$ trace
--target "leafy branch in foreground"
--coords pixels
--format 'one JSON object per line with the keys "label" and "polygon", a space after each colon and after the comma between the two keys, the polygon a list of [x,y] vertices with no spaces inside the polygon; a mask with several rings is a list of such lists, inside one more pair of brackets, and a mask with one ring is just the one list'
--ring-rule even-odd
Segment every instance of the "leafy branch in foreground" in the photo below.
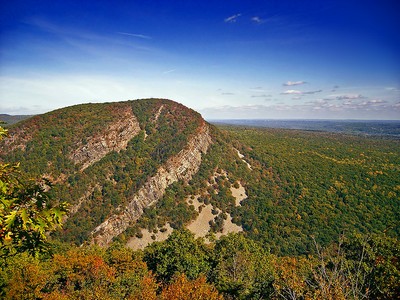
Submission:
{"label": "leafy branch in foreground", "polygon": [[[13,165],[4,163],[0,163],[0,257],[5,258],[20,252],[27,252],[33,256],[47,251],[47,232],[55,230],[62,225],[62,219],[68,209],[66,203],[62,203],[57,206],[52,206],[48,192],[51,183],[43,178],[42,182],[33,182],[23,183],[21,179],[21,174],[18,169],[19,165]],[[0,126],[0,140],[7,135],[7,131]]]}

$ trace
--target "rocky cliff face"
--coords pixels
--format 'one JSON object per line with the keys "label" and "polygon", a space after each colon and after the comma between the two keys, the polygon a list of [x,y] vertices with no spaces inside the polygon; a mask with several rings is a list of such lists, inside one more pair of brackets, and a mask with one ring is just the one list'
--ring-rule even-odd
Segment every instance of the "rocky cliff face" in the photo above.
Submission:
{"label": "rocky cliff face", "polygon": [[119,118],[114,123],[110,124],[100,132],[88,139],[85,144],[80,143],[77,149],[70,154],[69,158],[77,164],[81,165],[81,171],[99,160],[112,151],[116,151],[118,152],[125,148],[130,140],[140,132],[139,122],[129,106],[120,106],[117,111]]}
{"label": "rocky cliff face", "polygon": [[206,153],[211,143],[211,138],[208,125],[203,121],[196,134],[188,142],[185,148],[181,150],[178,154],[168,159],[166,163],[159,167],[156,174],[147,180],[143,187],[141,187],[125,208],[122,208],[122,213],[112,216],[94,229],[92,233],[92,242],[101,245],[107,245],[113,238],[127,229],[130,223],[137,220],[143,212],[143,209],[153,204],[162,197],[167,187],[173,183],[179,180],[189,181],[198,170],[202,160],[202,154]]}

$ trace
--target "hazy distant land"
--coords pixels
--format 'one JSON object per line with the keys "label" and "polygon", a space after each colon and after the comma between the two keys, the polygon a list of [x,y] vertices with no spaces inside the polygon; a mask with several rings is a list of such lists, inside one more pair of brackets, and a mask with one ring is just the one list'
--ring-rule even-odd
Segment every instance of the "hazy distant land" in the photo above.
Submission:
{"label": "hazy distant land", "polygon": [[9,126],[25,119],[32,117],[32,115],[16,115],[0,114],[0,121],[5,122],[5,127]]}
{"label": "hazy distant land", "polygon": [[397,139],[400,139],[400,120],[283,120],[261,119],[226,119],[224,120],[210,120],[211,123],[216,124],[225,124],[245,126],[271,128],[294,129],[314,131],[321,131],[341,133],[360,135],[377,136],[385,136]]}

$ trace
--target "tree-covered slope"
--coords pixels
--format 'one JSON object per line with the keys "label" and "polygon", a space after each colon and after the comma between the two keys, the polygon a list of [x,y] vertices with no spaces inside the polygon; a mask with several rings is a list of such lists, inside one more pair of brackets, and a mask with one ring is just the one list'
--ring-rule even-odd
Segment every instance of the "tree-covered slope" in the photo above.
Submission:
{"label": "tree-covered slope", "polygon": [[79,243],[88,240],[90,232],[108,217],[125,207],[132,197],[157,170],[161,166],[171,157],[179,153],[204,122],[199,114],[173,101],[158,99],[150,99],[115,103],[77,105],[34,117],[9,129],[10,136],[1,146],[1,159],[6,162],[21,162],[21,169],[30,177],[48,177],[54,184],[52,191],[53,197],[70,203],[70,216],[65,223],[65,230],[59,237],[65,240],[73,240]]}
{"label": "tree-covered slope", "polygon": [[[231,216],[233,223],[241,226],[248,237],[259,241],[276,254],[304,254],[314,249],[312,236],[320,244],[325,245],[337,240],[339,233],[383,233],[398,238],[400,213],[399,141],[329,133],[271,129],[255,129],[243,127],[217,127],[207,124],[198,113],[172,101],[157,99],[148,99],[115,103],[78,105],[58,110],[23,121],[10,127],[10,137],[1,146],[0,157],[3,162],[21,162],[21,169],[30,177],[37,178],[44,176],[53,181],[52,198],[70,203],[70,211],[62,232],[55,234],[58,239],[79,243],[96,240],[106,244],[114,237],[127,244],[133,236],[141,237],[143,227],[152,234],[185,227],[198,218],[204,208],[211,207],[212,217],[208,224],[211,232],[219,235]],[[233,194],[234,188],[244,186],[247,198],[238,204]]]}
{"label": "tree-covered slope", "polygon": [[306,253],[313,248],[311,237],[314,236],[321,243],[326,245],[342,233],[348,234],[353,232],[370,233],[386,233],[398,238],[400,231],[399,223],[400,217],[400,141],[329,133],[274,129],[255,129],[243,127],[222,127],[231,139],[241,143],[237,147],[250,163],[253,169],[250,175],[243,178],[249,197],[242,202],[242,206],[235,211],[235,216],[251,237],[262,240],[276,253]]}

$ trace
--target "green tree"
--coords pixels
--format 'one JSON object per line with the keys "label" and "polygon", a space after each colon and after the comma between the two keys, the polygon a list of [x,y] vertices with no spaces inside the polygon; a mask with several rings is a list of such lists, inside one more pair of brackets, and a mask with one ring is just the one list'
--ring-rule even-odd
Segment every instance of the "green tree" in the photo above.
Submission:
{"label": "green tree", "polygon": [[[49,181],[43,180],[40,182],[31,182],[25,183],[21,180],[22,176],[18,169],[20,165],[14,164],[0,163],[0,257],[6,258],[17,253],[23,252],[27,252],[33,256],[48,250],[47,237],[47,233],[56,229],[62,225],[62,219],[66,211],[66,204],[62,203],[57,206],[52,206],[48,192],[50,185]],[[7,135],[7,131],[0,126],[0,140]]]}
{"label": "green tree", "polygon": [[271,259],[269,253],[259,244],[252,240],[247,239],[241,234],[230,234],[223,237],[216,243],[214,251],[214,264],[212,274],[212,280],[215,284],[218,290],[227,296],[239,299],[268,299],[272,293],[272,279],[273,281]]}
{"label": "green tree", "polygon": [[109,266],[113,267],[115,270],[115,279],[112,286],[112,294],[117,299],[156,299],[155,293],[156,295],[157,285],[154,276],[149,272],[146,264],[142,259],[142,252],[134,252],[132,249],[124,247],[122,244],[114,243],[106,250],[106,260]]}
{"label": "green tree", "polygon": [[398,239],[390,237],[385,234],[372,234],[367,236],[358,234],[344,239],[342,246],[347,263],[351,267],[347,273],[351,284],[352,291],[357,295],[366,295],[373,299],[396,299],[400,293],[400,243]]}
{"label": "green tree", "polygon": [[156,275],[158,279],[167,283],[171,281],[176,274],[185,274],[191,281],[197,278],[201,275],[205,275],[210,271],[209,254],[202,240],[194,238],[194,235],[186,229],[176,230],[169,236],[167,240],[161,243],[153,243],[145,249],[144,260],[148,266]]}

